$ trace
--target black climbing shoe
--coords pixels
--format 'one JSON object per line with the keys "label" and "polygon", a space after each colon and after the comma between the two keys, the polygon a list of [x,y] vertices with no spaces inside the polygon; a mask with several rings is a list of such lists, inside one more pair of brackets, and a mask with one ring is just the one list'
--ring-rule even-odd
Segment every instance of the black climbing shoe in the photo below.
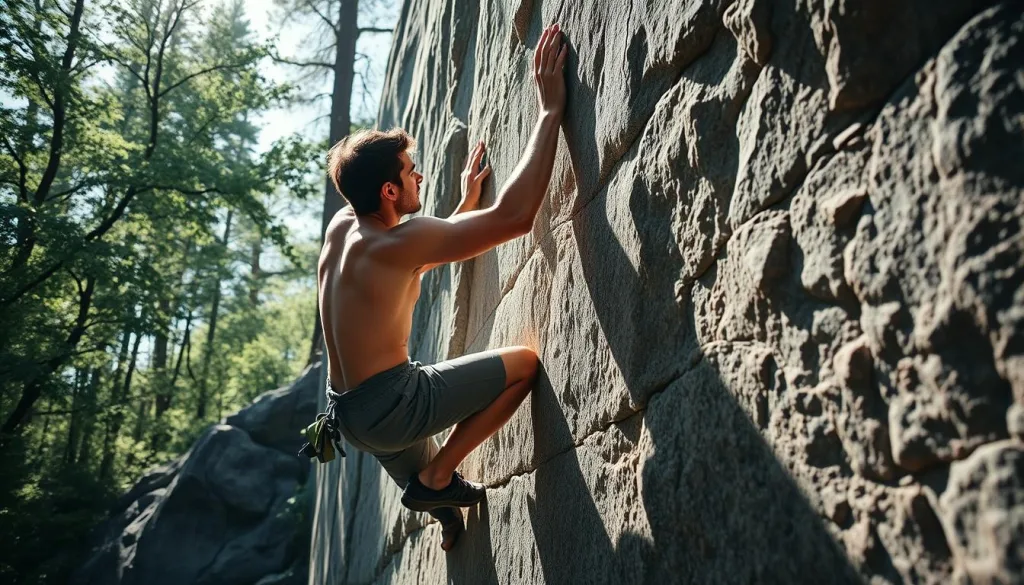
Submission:
{"label": "black climbing shoe", "polygon": [[452,474],[452,479],[448,486],[439,490],[433,490],[423,485],[418,478],[418,474],[413,474],[410,478],[402,496],[401,501],[404,506],[412,510],[424,512],[440,507],[448,506],[453,507],[470,507],[480,502],[485,497],[485,485],[465,480],[461,474],[457,471]]}

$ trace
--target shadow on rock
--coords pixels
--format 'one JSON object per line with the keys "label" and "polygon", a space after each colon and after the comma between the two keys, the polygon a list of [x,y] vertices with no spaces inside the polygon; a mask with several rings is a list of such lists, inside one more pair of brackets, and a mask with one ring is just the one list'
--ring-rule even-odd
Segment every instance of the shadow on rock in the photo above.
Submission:
{"label": "shadow on rock", "polygon": [[466,529],[456,546],[446,555],[448,582],[456,585],[496,585],[498,581],[491,538],[489,505],[486,500],[478,506],[467,510]]}
{"label": "shadow on rock", "polygon": [[[588,436],[581,443],[541,465],[535,473],[536,495],[530,511],[545,582],[854,583],[860,580],[814,510],[755,427],[757,397],[784,390],[769,376],[739,379],[729,368],[744,369],[744,355],[732,361],[707,357],[715,349],[699,347],[695,310],[689,299],[691,284],[711,266],[729,232],[725,222],[738,149],[736,142],[686,145],[667,153],[643,151],[661,143],[658,136],[640,139],[632,181],[615,183],[572,220],[585,282],[601,328],[637,413]],[[705,100],[688,106],[696,110],[724,101],[720,110],[735,117],[746,90],[720,97],[712,92],[719,78],[687,71],[680,82],[709,93]],[[535,413],[535,443],[573,444],[569,422],[558,412]],[[718,163],[702,174],[684,168],[688,149]],[[614,200],[624,195],[634,224],[617,230],[609,220],[626,202]],[[736,47],[723,42],[712,50],[730,58]],[[654,167],[660,156],[667,158],[670,172]],[[623,247],[624,240],[641,248],[629,254]],[[629,241],[626,229],[636,229],[638,241]],[[679,222],[706,221],[702,224],[679,226]],[[737,72],[737,78],[749,80],[746,70]],[[550,402],[535,393],[534,402]],[[551,392],[543,384],[534,392]],[[694,138],[683,132],[680,141]],[[703,256],[692,256],[695,246]],[[637,266],[630,257],[643,258]]]}

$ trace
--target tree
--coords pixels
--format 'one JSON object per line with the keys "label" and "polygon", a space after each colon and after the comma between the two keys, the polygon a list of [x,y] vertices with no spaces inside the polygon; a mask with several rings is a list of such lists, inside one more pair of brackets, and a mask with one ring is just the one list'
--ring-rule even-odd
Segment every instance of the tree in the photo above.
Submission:
{"label": "tree", "polygon": [[[82,30],[103,30],[98,21],[82,27],[87,16],[83,0],[76,0],[69,14],[53,2],[35,6],[15,1],[3,17],[3,49],[15,56],[0,66],[0,88],[26,103],[24,107],[4,108],[0,113],[6,152],[0,172],[4,187],[0,240],[11,243],[0,256],[1,365],[0,382],[4,396],[21,389],[0,430],[4,438],[18,431],[52,379],[74,356],[88,331],[106,311],[96,305],[104,285],[123,301],[123,283],[138,284],[148,271],[122,261],[137,256],[154,237],[132,249],[112,236],[154,229],[173,231],[184,222],[208,223],[214,208],[224,205],[238,209],[269,229],[272,222],[253,191],[290,180],[295,161],[272,156],[263,161],[246,161],[226,167],[223,139],[241,127],[239,112],[269,106],[283,91],[264,82],[257,69],[261,48],[227,39],[221,46],[192,34],[187,23],[197,0],[176,0],[168,4],[146,0],[100,5],[111,18],[113,41],[102,43]],[[99,61],[113,65],[119,73],[115,88],[89,83],[84,74]],[[166,312],[152,311],[150,316],[167,329]],[[74,317],[53,320],[54,308]],[[182,222],[170,221],[171,213],[181,213]],[[144,218],[142,225],[127,220],[133,216]],[[284,162],[289,170],[274,166]]]}
{"label": "tree", "polygon": [[[296,331],[309,331],[298,306],[312,302],[312,243],[295,242],[279,218],[282,206],[320,194],[320,181],[310,178],[323,147],[293,136],[260,153],[253,152],[260,113],[294,98],[294,87],[271,83],[260,74],[268,51],[248,35],[241,1],[207,7],[196,0],[10,0],[0,12],[0,170],[0,424],[0,532],[11,537],[0,550],[0,582],[15,583],[65,583],[75,557],[71,553],[121,490],[149,465],[182,453],[221,410],[236,407],[298,374],[304,360],[296,350]],[[205,400],[204,417],[194,416]]]}

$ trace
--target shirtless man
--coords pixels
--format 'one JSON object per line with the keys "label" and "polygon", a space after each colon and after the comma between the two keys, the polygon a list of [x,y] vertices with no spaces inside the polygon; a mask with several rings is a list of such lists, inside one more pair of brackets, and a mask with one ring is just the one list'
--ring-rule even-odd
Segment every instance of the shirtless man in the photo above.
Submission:
{"label": "shirtless man", "polygon": [[[419,185],[423,179],[408,154],[416,142],[402,130],[356,132],[330,149],[327,169],[336,187],[351,205],[337,214],[328,226],[318,268],[319,300],[328,361],[328,395],[331,420],[352,446],[374,455],[403,490],[402,503],[410,509],[429,512],[442,523],[442,548],[449,550],[464,527],[460,508],[474,505],[484,498],[484,485],[467,481],[455,470],[468,454],[506,423],[533,387],[539,363],[535,351],[525,347],[510,347],[469,355],[427,367],[409,359],[407,344],[422,274],[441,264],[469,259],[530,231],[550,179],[565,100],[564,65],[567,51],[557,24],[543,30],[533,62],[540,111],[526,151],[492,206],[478,210],[482,184],[491,168],[480,164],[485,150],[482,141],[472,151],[462,176],[462,199],[455,213],[448,218],[416,217],[400,224],[401,217],[420,210]],[[432,436],[454,425],[442,447],[438,447]]]}

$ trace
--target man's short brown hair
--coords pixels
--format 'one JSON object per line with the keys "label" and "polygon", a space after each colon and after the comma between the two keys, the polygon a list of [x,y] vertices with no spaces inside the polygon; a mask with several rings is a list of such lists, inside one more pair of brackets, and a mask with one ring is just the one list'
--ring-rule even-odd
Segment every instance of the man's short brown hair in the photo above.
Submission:
{"label": "man's short brown hair", "polygon": [[371,130],[358,130],[340,141],[328,151],[328,173],[337,191],[345,197],[359,216],[379,211],[381,187],[388,181],[401,186],[400,173],[403,166],[399,158],[401,153],[415,148],[415,140],[401,128],[395,128],[387,131]]}

